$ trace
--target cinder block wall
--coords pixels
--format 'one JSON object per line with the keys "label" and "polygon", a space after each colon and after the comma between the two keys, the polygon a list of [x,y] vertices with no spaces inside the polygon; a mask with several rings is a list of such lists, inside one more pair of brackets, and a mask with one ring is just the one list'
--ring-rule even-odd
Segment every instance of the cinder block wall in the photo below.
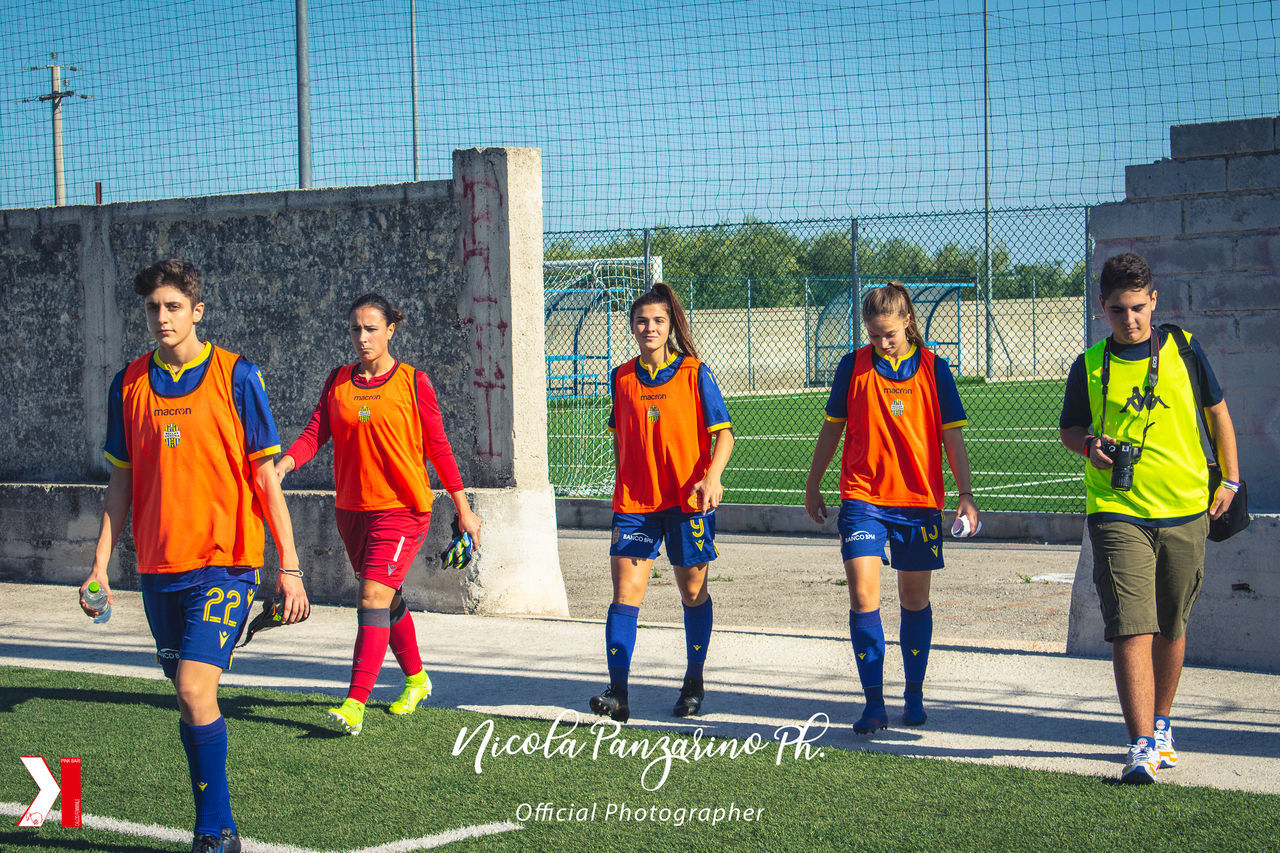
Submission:
{"label": "cinder block wall", "polygon": [[[131,280],[140,268],[170,255],[190,260],[204,272],[206,312],[200,337],[241,354],[261,367],[284,446],[301,433],[331,368],[354,360],[346,331],[346,309],[359,294],[378,290],[405,312],[392,349],[397,358],[426,370],[436,389],[457,460],[475,505],[495,533],[466,577],[440,573],[434,555],[448,538],[449,498],[437,492],[438,518],[405,587],[412,604],[451,611],[567,613],[556,553],[554,500],[547,480],[541,282],[541,173],[539,152],[528,148],[455,151],[452,180],[418,183],[0,212],[0,312],[23,331],[0,339],[14,393],[0,435],[0,578],[79,583],[92,557],[107,467],[102,455],[108,385],[116,371],[154,346]],[[285,482],[298,548],[312,596],[321,601],[348,602],[356,589],[332,517],[332,451],[329,447]],[[136,561],[126,540],[112,564],[112,583],[136,584]]]}
{"label": "cinder block wall", "polygon": [[[1092,208],[1089,223],[1095,246],[1092,265],[1095,277],[1107,257],[1134,250],[1150,262],[1158,295],[1156,319],[1188,328],[1203,347],[1223,387],[1238,439],[1241,469],[1248,484],[1251,509],[1259,516],[1251,528],[1224,543],[1208,543],[1204,585],[1188,636],[1189,661],[1280,670],[1280,623],[1274,617],[1280,602],[1280,567],[1274,559],[1280,540],[1280,440],[1280,382],[1276,381],[1275,354],[1280,348],[1280,117],[1179,126],[1171,128],[1171,158],[1151,164],[1126,167],[1126,200]],[[1068,652],[1082,654],[1108,654],[1092,582],[1092,559],[1086,530],[1073,596]],[[1098,307],[1096,284],[1090,301],[1094,309],[1094,341],[1111,332]]]}

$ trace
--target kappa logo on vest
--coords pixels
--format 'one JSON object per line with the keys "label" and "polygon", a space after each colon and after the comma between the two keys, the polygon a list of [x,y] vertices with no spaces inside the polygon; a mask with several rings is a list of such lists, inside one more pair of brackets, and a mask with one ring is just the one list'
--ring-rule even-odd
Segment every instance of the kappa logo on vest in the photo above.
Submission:
{"label": "kappa logo on vest", "polygon": [[1131,394],[1120,411],[1122,412],[1130,411],[1131,406],[1134,413],[1138,412],[1145,408],[1149,411],[1154,410],[1157,403],[1166,409],[1170,408],[1160,397],[1152,392],[1149,398],[1143,394],[1139,387],[1134,386]]}
{"label": "kappa logo on vest", "polygon": [[163,440],[166,446],[170,448],[175,448],[180,443],[181,437],[181,432],[178,426],[173,423],[167,423],[163,429]]}

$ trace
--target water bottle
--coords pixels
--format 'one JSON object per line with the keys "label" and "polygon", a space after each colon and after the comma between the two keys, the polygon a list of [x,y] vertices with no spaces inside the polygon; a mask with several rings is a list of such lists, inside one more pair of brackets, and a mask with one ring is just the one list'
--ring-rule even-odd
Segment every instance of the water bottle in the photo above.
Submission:
{"label": "water bottle", "polygon": [[95,581],[90,583],[82,596],[82,600],[87,607],[93,610],[102,611],[96,616],[91,618],[95,624],[105,623],[110,619],[111,609],[108,599],[108,594],[102,590],[99,584]]}

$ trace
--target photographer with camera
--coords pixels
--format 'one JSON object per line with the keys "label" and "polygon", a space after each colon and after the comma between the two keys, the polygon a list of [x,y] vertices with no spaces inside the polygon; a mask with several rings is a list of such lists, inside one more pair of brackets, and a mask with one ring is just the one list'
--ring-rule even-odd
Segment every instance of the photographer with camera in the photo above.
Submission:
{"label": "photographer with camera", "polygon": [[[1114,333],[1079,356],[1070,369],[1060,420],[1060,439],[1068,449],[1089,459],[1085,472],[1089,532],[1106,640],[1112,644],[1114,679],[1131,743],[1121,782],[1153,783],[1157,769],[1178,764],[1169,717],[1182,670],[1187,622],[1201,585],[1209,520],[1226,512],[1239,486],[1235,434],[1222,392],[1199,344],[1189,341],[1192,371],[1179,352],[1179,340],[1184,333],[1175,327],[1151,328],[1157,297],[1149,267],[1140,255],[1128,253],[1107,259],[1100,276],[1100,304]],[[1215,442],[1222,479],[1210,503],[1209,474],[1197,411],[1198,395]]]}

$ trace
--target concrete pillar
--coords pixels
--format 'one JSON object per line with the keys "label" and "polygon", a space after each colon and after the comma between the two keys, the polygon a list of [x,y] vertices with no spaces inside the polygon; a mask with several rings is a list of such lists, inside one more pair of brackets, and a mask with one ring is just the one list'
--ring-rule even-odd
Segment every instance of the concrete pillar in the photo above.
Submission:
{"label": "concrete pillar", "polygon": [[[1191,332],[1202,346],[1223,388],[1238,440],[1240,465],[1255,520],[1250,528],[1225,543],[1207,543],[1204,584],[1188,633],[1187,661],[1280,671],[1280,623],[1274,615],[1280,603],[1280,568],[1273,557],[1280,546],[1280,384],[1275,381],[1273,361],[1280,344],[1280,117],[1172,127],[1171,159],[1126,168],[1126,200],[1094,207],[1089,216],[1095,245],[1092,269],[1099,271],[1107,258],[1129,250],[1143,255],[1151,266],[1158,295],[1156,320],[1176,323]],[[1067,650],[1072,654],[1109,655],[1092,579],[1093,561],[1086,529],[1073,591]],[[1096,284],[1091,292],[1096,340],[1111,332],[1098,308]]]}
{"label": "concrete pillar", "polygon": [[454,196],[459,207],[457,259],[463,278],[458,307],[459,319],[470,337],[471,391],[477,420],[472,453],[494,482],[510,483],[508,488],[477,491],[476,508],[486,520],[483,555],[464,584],[465,609],[475,612],[569,615],[558,559],[555,503],[548,472],[546,428],[547,423],[542,270],[543,231],[540,151],[533,149],[496,148],[454,151]]}

